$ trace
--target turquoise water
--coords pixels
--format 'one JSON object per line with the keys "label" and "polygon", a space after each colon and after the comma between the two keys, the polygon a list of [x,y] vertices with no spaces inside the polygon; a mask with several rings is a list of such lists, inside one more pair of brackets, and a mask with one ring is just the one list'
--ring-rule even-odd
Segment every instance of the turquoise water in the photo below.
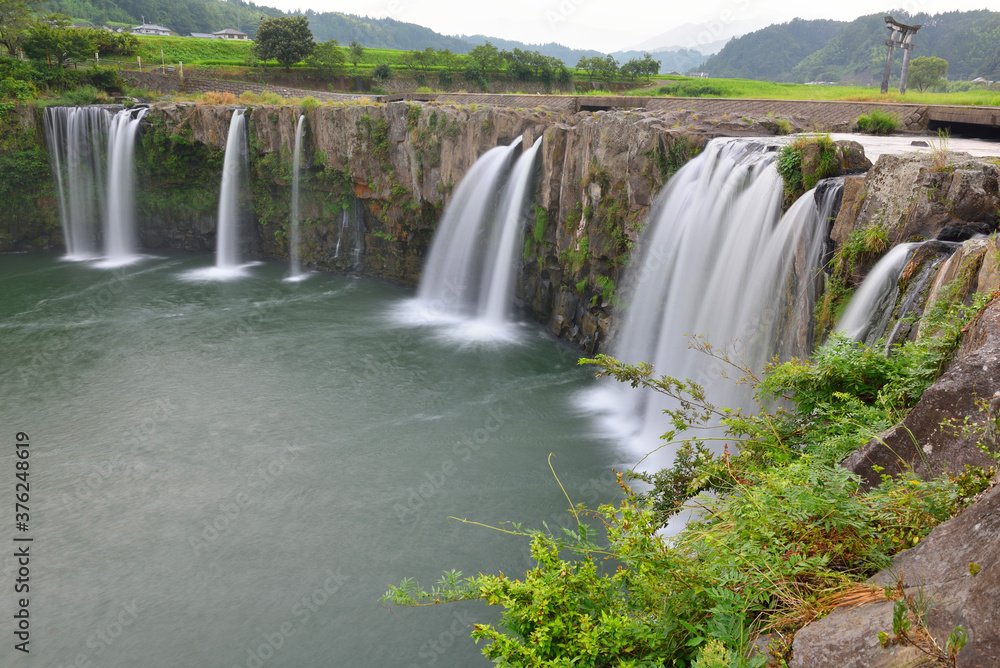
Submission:
{"label": "turquoise water", "polygon": [[[511,519],[531,526],[569,524],[566,501],[545,463],[549,453],[572,500],[596,504],[616,497],[611,467],[623,463],[613,445],[592,435],[592,424],[572,411],[573,397],[594,382],[589,371],[575,365],[580,354],[529,323],[518,327],[519,344],[462,344],[438,327],[401,324],[395,316],[414,295],[408,290],[373,280],[317,275],[298,283],[282,282],[287,266],[267,263],[246,268],[243,278],[229,281],[191,281],[187,273],[214,263],[208,255],[163,255],[117,270],[104,270],[45,254],[0,255],[0,416],[10,447],[18,430],[30,434],[30,532],[16,533],[12,510],[6,535],[31,536],[31,655],[13,651],[12,596],[4,595],[2,665],[185,666],[487,666],[468,634],[471,623],[495,619],[499,611],[474,603],[405,610],[381,608],[378,599],[388,586],[410,575],[428,586],[445,570],[520,573],[531,565],[526,541],[448,519],[449,515],[491,524]],[[14,447],[5,448],[0,495],[14,496]],[[10,593],[16,568],[10,549],[0,559],[1,586]]]}

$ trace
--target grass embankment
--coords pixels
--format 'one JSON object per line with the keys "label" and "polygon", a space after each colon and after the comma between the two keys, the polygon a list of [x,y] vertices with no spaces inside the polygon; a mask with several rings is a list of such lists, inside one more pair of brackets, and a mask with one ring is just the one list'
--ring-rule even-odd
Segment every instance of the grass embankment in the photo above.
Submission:
{"label": "grass embankment", "polygon": [[859,101],[959,105],[1000,106],[1000,91],[983,88],[961,92],[909,91],[903,95],[893,91],[883,95],[877,87],[828,85],[812,85],[769,82],[740,79],[702,79],[682,77],[659,78],[670,82],[665,85],[628,91],[624,95],[727,98],[745,98],[836,101]]}

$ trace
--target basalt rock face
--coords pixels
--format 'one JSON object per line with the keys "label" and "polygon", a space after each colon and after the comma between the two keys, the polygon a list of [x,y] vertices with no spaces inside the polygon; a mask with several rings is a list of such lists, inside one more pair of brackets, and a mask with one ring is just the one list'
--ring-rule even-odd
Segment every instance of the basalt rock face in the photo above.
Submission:
{"label": "basalt rock face", "polygon": [[[852,232],[875,226],[883,228],[892,244],[936,238],[945,241],[963,241],[977,234],[987,234],[997,229],[997,212],[1000,205],[1000,167],[993,163],[971,158],[966,154],[943,154],[913,153],[902,155],[882,155],[864,177],[853,177],[845,188],[844,202],[831,234],[833,241],[839,245],[844,244]],[[878,259],[874,256],[867,265],[858,267],[862,272]]]}
{"label": "basalt rock face", "polygon": [[[258,106],[248,109],[253,229],[245,253],[286,258],[295,127],[300,114],[306,117],[300,177],[301,259],[307,266],[384,277],[409,285],[417,284],[436,224],[452,192],[474,162],[488,150],[523,137],[523,147],[542,141],[536,174],[537,200],[527,226],[516,300],[554,333],[592,352],[601,348],[613,332],[613,306],[617,281],[653,197],[665,180],[713,136],[712,130],[681,128],[671,114],[652,112],[585,112],[564,115],[549,110],[401,103],[314,107]],[[233,108],[170,102],[153,107],[143,134],[145,162],[140,178],[146,185],[138,195],[142,242],[149,247],[208,250],[214,247],[214,217],[221,160]]]}

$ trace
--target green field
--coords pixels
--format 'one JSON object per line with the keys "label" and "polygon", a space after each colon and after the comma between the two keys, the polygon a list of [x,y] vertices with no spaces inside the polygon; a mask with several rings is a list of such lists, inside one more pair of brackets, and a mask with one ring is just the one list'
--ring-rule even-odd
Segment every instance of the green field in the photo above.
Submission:
{"label": "green field", "polygon": [[668,79],[660,77],[660,81],[666,81],[666,85],[628,91],[625,95],[690,97],[782,99],[834,101],[874,101],[907,103],[988,106],[1000,106],[1000,90],[978,89],[963,92],[920,92],[914,89],[902,95],[891,89],[888,94],[883,95],[878,88],[861,86],[817,85],[766,82],[741,79],[701,79],[682,77],[672,77]]}
{"label": "green field", "polygon": [[[141,46],[137,55],[141,57],[143,63],[160,64],[162,52],[163,63],[175,65],[182,61],[186,66],[208,65],[213,66],[243,66],[250,53],[252,41],[234,41],[185,37],[170,37],[138,36]],[[409,52],[400,50],[366,48],[363,56],[358,64],[360,70],[365,71],[383,63],[387,64],[396,69],[407,69],[406,60]],[[454,55],[455,61],[463,68],[467,56]],[[442,67],[431,67],[429,71],[440,70]],[[347,61],[347,69],[353,69],[353,65]],[[347,49],[342,47],[347,57]]]}
{"label": "green field", "polygon": [[[684,77],[657,77],[664,85],[640,88],[623,93],[627,95],[658,96],[784,99],[835,101],[873,101],[986,106],[1000,106],[1000,90],[975,89],[964,92],[921,92],[913,90],[903,95],[893,91],[884,96],[875,87],[811,85],[767,82],[739,79],[696,79]],[[162,59],[168,65],[183,62],[186,68],[209,67],[238,68],[243,67],[250,52],[251,42],[230,41],[184,37],[140,37],[141,48],[139,53],[144,64],[159,65]],[[358,66],[359,73],[365,73],[383,62],[399,72],[409,72],[408,63],[409,51],[366,48]],[[467,56],[453,55],[451,70],[462,70],[466,66]],[[432,77],[445,68],[433,65],[422,72]],[[578,82],[587,81],[584,72],[573,70]],[[344,73],[353,73],[353,66],[348,61]],[[607,92],[595,91],[590,94],[612,94]]]}

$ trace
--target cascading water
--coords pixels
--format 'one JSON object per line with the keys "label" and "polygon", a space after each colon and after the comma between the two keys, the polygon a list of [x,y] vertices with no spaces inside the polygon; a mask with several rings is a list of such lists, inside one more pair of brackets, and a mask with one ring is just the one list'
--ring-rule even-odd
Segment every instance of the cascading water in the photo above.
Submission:
{"label": "cascading water", "polygon": [[112,121],[107,143],[108,169],[106,208],[104,220],[104,231],[105,265],[110,266],[119,266],[133,262],[137,259],[135,238],[134,165],[135,144],[140,124],[148,109],[143,108],[136,111],[126,110],[119,111]]}
{"label": "cascading water", "polygon": [[236,109],[232,116],[226,143],[217,220],[216,261],[216,268],[223,271],[231,271],[236,269],[239,263],[238,250],[238,230],[240,222],[241,204],[241,196],[248,169],[248,151],[244,110]]}
{"label": "cascading water", "polygon": [[299,193],[301,157],[301,148],[304,131],[305,115],[300,115],[297,125],[293,158],[293,172],[292,181],[290,226],[291,230],[289,240],[290,268],[291,279],[299,279],[302,274],[299,259],[299,251],[300,239],[299,226],[300,222]]}
{"label": "cascading water", "polygon": [[480,292],[478,316],[488,327],[501,327],[506,322],[512,293],[512,276],[517,260],[517,254],[525,217],[525,202],[530,201],[536,154],[542,143],[539,139],[521,155],[513,167],[501,207],[502,217],[494,228],[488,258],[488,268]]}
{"label": "cascading water", "polygon": [[68,259],[79,260],[94,259],[97,255],[99,221],[103,218],[105,189],[104,185],[105,153],[111,114],[107,109],[99,107],[47,107],[44,112],[45,134],[49,152],[51,168],[57,185],[60,216]]}
{"label": "cascading water", "polygon": [[509,146],[492,148],[479,158],[459,184],[443,215],[433,239],[423,275],[418,286],[417,302],[428,320],[467,318],[475,315],[482,282],[482,268],[488,255],[486,240],[489,236],[502,185],[514,153],[520,148],[521,142],[519,138]]}
{"label": "cascading water", "polygon": [[838,323],[835,331],[867,345],[872,345],[883,335],[893,310],[899,291],[898,283],[901,274],[914,250],[921,244],[919,242],[900,244],[892,248],[870,271],[848,304]]}
{"label": "cascading water", "polygon": [[[657,198],[637,259],[627,280],[632,291],[619,343],[611,353],[626,362],[652,362],[656,374],[691,380],[704,386],[711,403],[735,409],[753,409],[751,390],[723,376],[726,370],[720,362],[690,348],[689,335],[701,336],[713,347],[759,373],[774,355],[807,354],[809,320],[828,218],[838,190],[830,187],[817,207],[814,190],[801,197],[784,216],[779,216],[783,187],[774,165],[773,147],[740,140],[713,140],[703,153],[678,171]],[[629,435],[636,455],[646,455],[660,443],[659,436],[670,428],[661,411],[671,405],[660,395],[616,388],[602,388],[586,402],[592,407],[611,411],[614,426]],[[665,447],[643,464],[649,471],[669,465],[675,451]]]}

